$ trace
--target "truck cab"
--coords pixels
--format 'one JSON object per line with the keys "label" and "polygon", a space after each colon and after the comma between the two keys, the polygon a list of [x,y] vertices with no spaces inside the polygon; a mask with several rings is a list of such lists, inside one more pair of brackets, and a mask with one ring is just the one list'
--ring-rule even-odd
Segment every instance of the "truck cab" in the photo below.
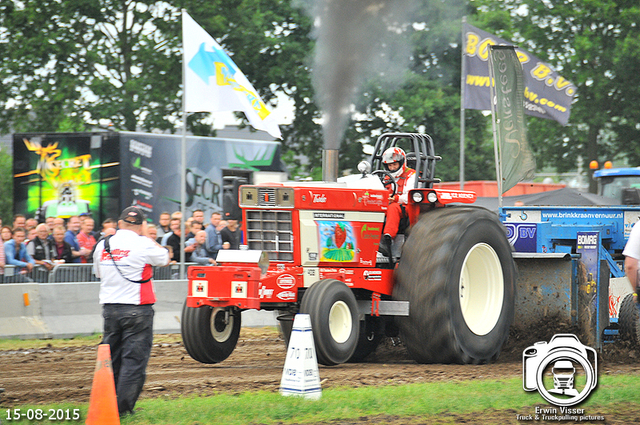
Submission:
{"label": "truck cab", "polygon": [[594,172],[594,177],[598,184],[598,195],[618,201],[623,205],[640,205],[640,167],[634,168],[611,168],[598,170]]}

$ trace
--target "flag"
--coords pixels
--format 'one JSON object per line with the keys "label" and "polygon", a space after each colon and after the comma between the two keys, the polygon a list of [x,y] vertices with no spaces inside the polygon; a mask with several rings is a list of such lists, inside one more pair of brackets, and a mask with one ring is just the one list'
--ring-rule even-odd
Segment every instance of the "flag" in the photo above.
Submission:
{"label": "flag", "polygon": [[184,87],[184,112],[213,112],[242,111],[254,128],[265,131],[275,138],[281,138],[281,133],[274,117],[247,78],[215,40],[183,10],[182,14]]}
{"label": "flag", "polygon": [[[524,72],[524,78],[525,114],[555,120],[564,125],[568,123],[572,101],[576,90],[575,85],[561,76],[548,65],[526,51],[516,47],[515,50]],[[463,44],[466,69],[463,108],[470,109],[491,110],[490,100],[488,58],[490,45],[511,45],[513,44],[470,25],[463,23]]]}
{"label": "flag", "polygon": [[495,83],[494,89],[495,103],[492,109],[499,151],[498,160],[499,177],[502,182],[500,193],[504,193],[513,187],[520,181],[528,178],[532,178],[535,171],[535,159],[528,146],[524,113],[524,81],[522,68],[515,50],[513,46],[493,46],[489,49],[490,71]]}

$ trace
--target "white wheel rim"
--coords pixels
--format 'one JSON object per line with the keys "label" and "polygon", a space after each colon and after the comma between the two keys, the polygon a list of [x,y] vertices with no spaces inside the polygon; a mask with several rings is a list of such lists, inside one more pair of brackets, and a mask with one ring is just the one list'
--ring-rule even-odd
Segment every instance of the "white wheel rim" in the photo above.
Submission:
{"label": "white wheel rim", "polygon": [[346,342],[351,334],[353,325],[350,308],[344,301],[338,301],[333,304],[329,313],[329,328],[332,338],[338,343],[342,343]]}
{"label": "white wheel rim", "polygon": [[471,248],[464,259],[459,282],[459,299],[463,317],[470,330],[475,334],[480,336],[488,334],[496,325],[501,315],[504,296],[504,286],[502,269],[499,257],[491,246],[485,243],[478,243]]}
{"label": "white wheel rim", "polygon": [[234,319],[233,314],[229,313],[228,323],[224,324],[225,313],[225,309],[221,308],[214,308],[214,309],[211,315],[210,324],[210,328],[212,336],[217,342],[221,343],[225,342],[230,338],[233,328],[234,323]]}

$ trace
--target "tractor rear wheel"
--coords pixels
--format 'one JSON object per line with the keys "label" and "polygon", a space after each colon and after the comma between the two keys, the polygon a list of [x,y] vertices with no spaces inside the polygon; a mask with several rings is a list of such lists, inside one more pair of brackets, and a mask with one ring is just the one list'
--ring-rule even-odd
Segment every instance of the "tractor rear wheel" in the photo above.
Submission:
{"label": "tractor rear wheel", "polygon": [[396,272],[396,280],[393,292],[394,300],[410,301],[410,316],[397,319],[401,337],[404,341],[411,356],[420,363],[485,363],[496,359],[509,334],[509,329],[514,317],[515,289],[515,266],[505,230],[495,214],[483,208],[454,206],[440,209],[424,214],[412,229],[411,233],[403,248],[403,254]]}
{"label": "tractor rear wheel", "polygon": [[356,299],[350,288],[342,282],[334,279],[324,279],[313,284],[305,293],[301,301],[300,313],[309,314],[311,322],[318,363],[330,366],[343,363],[350,359],[356,350],[359,334],[358,308]]}
{"label": "tractor rear wheel", "polygon": [[620,335],[622,339],[631,341],[632,344],[637,345],[640,341],[640,317],[637,304],[633,296],[633,293],[626,295],[620,305],[618,323],[620,330]]}
{"label": "tractor rear wheel", "polygon": [[241,310],[230,308],[215,308],[208,306],[193,308],[187,306],[185,301],[182,313],[181,330],[184,346],[191,357],[199,362],[209,364],[218,363],[226,359],[234,350],[238,340],[241,324]]}

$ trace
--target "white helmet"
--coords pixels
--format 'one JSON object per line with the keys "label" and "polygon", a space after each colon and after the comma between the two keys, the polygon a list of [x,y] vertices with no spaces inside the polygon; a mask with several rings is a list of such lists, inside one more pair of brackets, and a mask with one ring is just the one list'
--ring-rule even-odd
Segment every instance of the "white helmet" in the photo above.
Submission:
{"label": "white helmet", "polygon": [[[400,177],[405,170],[406,166],[406,155],[403,149],[396,147],[391,147],[384,151],[382,158],[382,162],[385,169],[387,171],[396,179]],[[388,165],[395,162],[399,162],[400,166],[396,171],[392,172],[389,170]]]}

